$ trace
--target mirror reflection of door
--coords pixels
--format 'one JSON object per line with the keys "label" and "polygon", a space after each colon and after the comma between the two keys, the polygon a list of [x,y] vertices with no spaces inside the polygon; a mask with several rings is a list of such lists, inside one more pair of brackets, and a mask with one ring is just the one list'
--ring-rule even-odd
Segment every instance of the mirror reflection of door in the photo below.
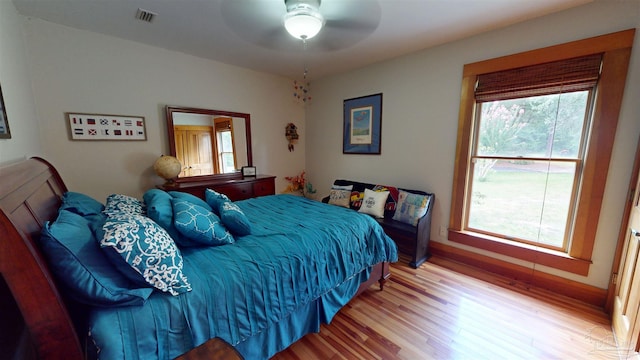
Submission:
{"label": "mirror reflection of door", "polygon": [[235,173],[242,167],[247,165],[248,155],[247,127],[244,118],[229,116],[222,114],[218,115],[174,112],[172,124],[175,152],[176,156],[183,166],[183,171],[177,176],[181,178],[206,175]]}
{"label": "mirror reflection of door", "polygon": [[213,174],[216,167],[215,158],[211,156],[214,148],[213,141],[213,126],[178,125],[174,127],[174,132],[176,144],[176,156],[182,165],[182,171],[178,176],[189,176],[208,175]]}

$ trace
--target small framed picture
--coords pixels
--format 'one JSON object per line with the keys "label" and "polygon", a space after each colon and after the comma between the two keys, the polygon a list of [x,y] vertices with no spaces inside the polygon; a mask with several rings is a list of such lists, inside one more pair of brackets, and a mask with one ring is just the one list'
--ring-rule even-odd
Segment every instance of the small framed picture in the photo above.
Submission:
{"label": "small framed picture", "polygon": [[243,166],[241,169],[243,178],[244,177],[255,177],[256,175],[256,167],[254,166]]}

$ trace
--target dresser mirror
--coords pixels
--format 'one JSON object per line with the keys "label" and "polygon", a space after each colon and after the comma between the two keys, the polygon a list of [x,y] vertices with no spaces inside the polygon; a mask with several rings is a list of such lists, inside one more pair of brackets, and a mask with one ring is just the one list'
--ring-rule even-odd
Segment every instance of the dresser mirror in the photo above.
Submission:
{"label": "dresser mirror", "polygon": [[171,106],[166,106],[167,127],[169,140],[170,155],[175,156],[182,163],[182,170],[178,177],[177,182],[200,181],[209,180],[213,178],[228,178],[241,177],[240,169],[244,166],[253,166],[252,161],[250,123],[250,114],[208,109]]}

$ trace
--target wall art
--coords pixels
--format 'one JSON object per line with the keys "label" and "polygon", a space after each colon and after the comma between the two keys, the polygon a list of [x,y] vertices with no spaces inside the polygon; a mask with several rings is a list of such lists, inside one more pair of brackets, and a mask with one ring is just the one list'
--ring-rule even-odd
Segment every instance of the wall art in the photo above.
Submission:
{"label": "wall art", "polygon": [[71,140],[121,140],[125,141],[146,140],[145,117],[136,116],[78,113],[70,112],[66,114],[68,122]]}
{"label": "wall art", "polygon": [[381,154],[381,133],[382,93],[344,100],[343,149],[344,154]]}

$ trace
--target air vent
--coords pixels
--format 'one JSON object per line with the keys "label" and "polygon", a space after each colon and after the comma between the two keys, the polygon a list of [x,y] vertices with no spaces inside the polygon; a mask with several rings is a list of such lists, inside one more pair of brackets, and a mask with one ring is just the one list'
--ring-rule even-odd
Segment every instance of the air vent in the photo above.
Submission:
{"label": "air vent", "polygon": [[139,8],[138,9],[136,13],[136,19],[147,22],[151,23],[157,14],[150,11]]}

